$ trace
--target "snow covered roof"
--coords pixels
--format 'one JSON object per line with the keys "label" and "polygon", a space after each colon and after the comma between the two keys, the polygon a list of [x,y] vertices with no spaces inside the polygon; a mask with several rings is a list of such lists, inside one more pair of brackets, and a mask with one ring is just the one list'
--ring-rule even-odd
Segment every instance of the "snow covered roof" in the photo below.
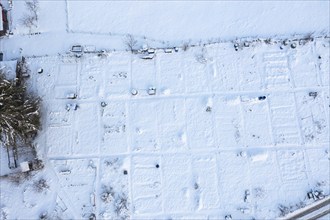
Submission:
{"label": "snow covered roof", "polygon": [[3,29],[3,23],[2,10],[3,9],[1,5],[0,6],[0,31],[4,30]]}
{"label": "snow covered roof", "polygon": [[21,163],[20,162],[20,167],[22,172],[26,172],[30,170],[29,165],[30,164],[26,161]]}

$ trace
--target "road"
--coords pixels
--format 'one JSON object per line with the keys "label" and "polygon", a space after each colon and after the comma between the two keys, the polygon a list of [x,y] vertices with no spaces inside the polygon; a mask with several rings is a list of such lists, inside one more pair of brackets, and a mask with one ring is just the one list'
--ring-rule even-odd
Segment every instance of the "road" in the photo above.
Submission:
{"label": "road", "polygon": [[320,218],[330,213],[330,197],[328,197],[318,202],[316,203],[318,204],[313,204],[309,207],[299,212],[299,211],[295,214],[294,215],[290,215],[289,218],[285,218],[288,220],[298,219],[302,219],[315,220]]}

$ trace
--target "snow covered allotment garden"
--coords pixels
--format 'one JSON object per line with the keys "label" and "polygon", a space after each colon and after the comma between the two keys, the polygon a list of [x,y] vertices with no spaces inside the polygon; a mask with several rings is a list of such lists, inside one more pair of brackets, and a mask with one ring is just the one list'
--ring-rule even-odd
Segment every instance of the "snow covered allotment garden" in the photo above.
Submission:
{"label": "snow covered allotment garden", "polygon": [[[0,92],[0,122],[1,126],[0,159],[0,219],[238,219],[288,219],[296,213],[301,216],[308,212],[311,218],[329,219],[330,170],[329,127],[329,60],[330,52],[329,23],[329,1],[260,2],[184,1],[173,2],[159,1],[77,1],[69,0],[47,1],[22,1],[0,0]],[[7,104],[2,86],[9,84],[26,88],[26,93],[39,97],[38,109],[32,113],[40,115],[40,129],[26,147],[21,141],[16,147],[7,145],[5,136],[11,116],[5,115]],[[313,216],[309,205],[314,205],[314,210],[322,210]]]}

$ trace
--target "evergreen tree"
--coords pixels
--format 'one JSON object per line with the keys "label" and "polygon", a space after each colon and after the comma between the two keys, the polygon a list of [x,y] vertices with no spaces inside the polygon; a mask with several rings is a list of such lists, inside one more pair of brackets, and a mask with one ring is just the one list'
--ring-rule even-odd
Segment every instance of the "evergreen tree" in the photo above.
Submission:
{"label": "evergreen tree", "polygon": [[33,137],[35,136],[40,127],[40,113],[39,108],[40,100],[28,94],[26,88],[23,83],[17,83],[17,80],[7,80],[4,75],[4,74],[0,72],[0,140],[5,147],[10,148],[16,149],[19,144],[30,145]]}

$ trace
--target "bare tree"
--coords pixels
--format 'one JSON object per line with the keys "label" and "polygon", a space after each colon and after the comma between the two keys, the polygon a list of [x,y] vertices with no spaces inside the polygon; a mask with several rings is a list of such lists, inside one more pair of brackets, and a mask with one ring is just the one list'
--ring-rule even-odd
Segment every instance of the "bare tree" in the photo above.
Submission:
{"label": "bare tree", "polygon": [[29,13],[24,14],[22,18],[20,20],[21,24],[29,28],[30,32],[31,32],[32,27],[37,27],[38,23],[38,17],[39,5],[39,1],[37,0],[33,0],[31,1],[27,1],[25,2],[25,6],[28,12]]}
{"label": "bare tree", "polygon": [[22,18],[20,19],[20,23],[24,26],[30,29],[31,32],[32,27],[37,27],[36,21],[34,16],[33,18],[30,14],[24,14]]}
{"label": "bare tree", "polygon": [[124,40],[124,42],[128,49],[133,53],[136,49],[137,44],[137,40],[135,40],[135,38],[130,34],[126,35],[126,36]]}
{"label": "bare tree", "polygon": [[197,61],[202,64],[206,64],[208,59],[207,58],[207,52],[205,48],[204,47],[200,53],[195,55],[196,61]]}
{"label": "bare tree", "polygon": [[25,5],[28,11],[33,14],[33,15],[36,19],[37,21],[38,19],[39,3],[39,1],[37,0],[31,0],[33,1],[29,1],[25,2]]}
{"label": "bare tree", "polygon": [[190,47],[190,41],[188,42],[184,42],[182,46],[183,51],[187,51]]}

